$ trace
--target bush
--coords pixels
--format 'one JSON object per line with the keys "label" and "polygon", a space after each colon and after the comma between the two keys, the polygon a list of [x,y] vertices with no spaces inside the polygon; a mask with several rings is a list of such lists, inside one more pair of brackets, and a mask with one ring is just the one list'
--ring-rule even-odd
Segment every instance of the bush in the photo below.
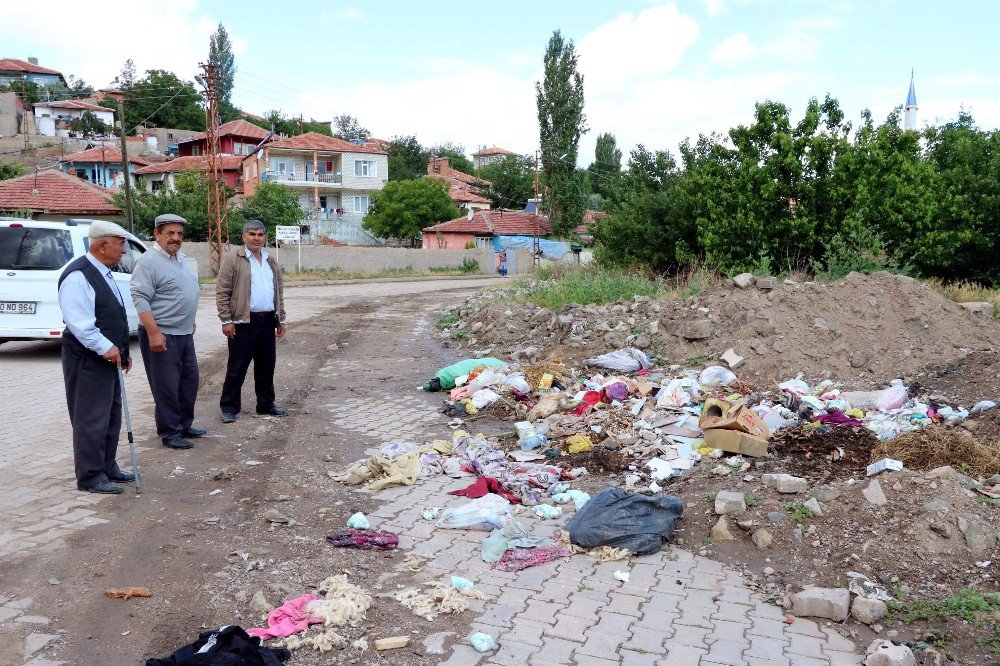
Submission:
{"label": "bush", "polygon": [[476,260],[466,257],[463,261],[460,267],[460,271],[465,274],[476,274],[481,272],[481,268],[479,262]]}
{"label": "bush", "polygon": [[[637,295],[657,297],[663,293],[663,285],[660,280],[638,271],[612,271],[597,267],[556,269],[554,277],[536,281],[528,286],[526,298],[539,306],[554,310],[570,304],[602,304],[618,300],[627,300]],[[541,278],[554,273],[538,271],[537,277]]]}
{"label": "bush", "polygon": [[864,227],[846,233],[842,232],[835,235],[824,245],[824,253],[821,261],[812,260],[812,266],[818,281],[832,281],[843,277],[852,272],[868,274],[878,271],[903,272],[898,263],[888,251],[880,235],[876,232]]}
{"label": "bush", "polygon": [[477,248],[476,241],[471,239],[464,244],[464,249],[470,250],[471,249],[475,249]]}

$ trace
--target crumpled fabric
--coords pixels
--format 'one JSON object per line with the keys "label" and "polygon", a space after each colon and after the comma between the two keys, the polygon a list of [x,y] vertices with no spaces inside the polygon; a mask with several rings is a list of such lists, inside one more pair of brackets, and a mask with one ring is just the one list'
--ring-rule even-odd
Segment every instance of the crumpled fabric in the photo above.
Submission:
{"label": "crumpled fabric", "polygon": [[829,426],[833,428],[842,427],[863,427],[864,425],[860,420],[851,417],[837,410],[830,410],[825,414],[816,416],[814,420],[821,423]]}
{"label": "crumpled fabric", "polygon": [[397,548],[399,538],[397,534],[387,531],[380,531],[361,529],[350,529],[343,531],[337,532],[326,537],[327,541],[334,547],[349,547],[363,549],[390,550]]}
{"label": "crumpled fabric", "polygon": [[267,617],[268,628],[251,628],[247,630],[247,634],[266,640],[287,637],[305,630],[309,625],[321,623],[323,619],[310,615],[305,609],[306,604],[323,599],[313,594],[307,594],[287,601],[279,607],[272,610]]}
{"label": "crumpled fabric", "polygon": [[601,402],[601,392],[591,390],[585,392],[580,403],[572,410],[572,414],[581,415],[588,409]]}
{"label": "crumpled fabric", "polygon": [[145,666],[199,666],[239,664],[243,666],[280,666],[291,658],[291,653],[288,649],[264,647],[260,645],[260,639],[250,636],[241,626],[231,625],[218,629],[202,632],[197,640],[179,648],[165,658],[150,658],[145,661]]}
{"label": "crumpled fabric", "polygon": [[518,549],[506,551],[494,567],[507,572],[513,572],[540,565],[558,559],[571,556],[572,552],[569,547],[551,545],[529,549]]}
{"label": "crumpled fabric", "polygon": [[[422,475],[423,469],[422,457],[435,454],[452,455],[452,442],[445,440],[436,440],[420,447],[408,442],[391,443],[381,448],[378,453],[365,460],[357,461],[347,468],[338,472],[328,472],[328,476],[334,480],[349,485],[357,485],[371,480],[370,488],[377,491],[393,485],[411,485]],[[430,461],[436,463],[437,458]]]}
{"label": "crumpled fabric", "polygon": [[498,480],[490,477],[481,476],[474,482],[466,488],[458,490],[450,491],[448,495],[462,496],[471,499],[477,499],[489,493],[493,493],[499,495],[514,504],[518,504],[522,501],[517,497],[503,488]]}

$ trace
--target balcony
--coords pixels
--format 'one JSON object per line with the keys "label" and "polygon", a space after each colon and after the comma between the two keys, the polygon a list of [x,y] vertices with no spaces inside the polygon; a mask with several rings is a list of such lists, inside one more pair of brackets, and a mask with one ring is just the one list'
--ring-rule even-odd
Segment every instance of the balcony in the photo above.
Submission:
{"label": "balcony", "polygon": [[317,184],[324,185],[333,185],[338,186],[342,185],[342,175],[330,173],[311,173],[299,174],[286,172],[268,171],[264,171],[264,182],[279,182],[289,185],[300,185],[313,186]]}

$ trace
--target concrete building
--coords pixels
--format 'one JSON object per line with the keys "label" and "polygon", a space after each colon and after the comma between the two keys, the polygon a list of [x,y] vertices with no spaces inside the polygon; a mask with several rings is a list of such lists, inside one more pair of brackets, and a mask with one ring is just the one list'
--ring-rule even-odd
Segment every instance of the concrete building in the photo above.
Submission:
{"label": "concrete building", "polygon": [[[0,138],[26,133],[35,134],[34,124],[30,122],[31,114],[26,111],[24,106],[17,94],[13,92],[0,93]],[[29,120],[28,128],[23,124]]]}
{"label": "concrete building", "polygon": [[[139,186],[150,192],[156,192],[163,188],[173,191],[176,187],[176,177],[186,171],[192,171],[205,172],[208,167],[207,156],[188,156],[173,159],[168,161],[150,164],[134,171]],[[243,184],[241,177],[241,156],[218,156],[223,179],[226,185],[241,193]]]}
{"label": "concrete building", "polygon": [[362,228],[361,224],[371,205],[371,195],[382,190],[388,179],[388,154],[376,145],[361,145],[314,132],[269,142],[243,160],[244,192],[249,198],[261,183],[277,183],[298,195],[299,203],[305,215],[309,238],[314,241],[325,240],[347,245],[371,245],[385,243]]}
{"label": "concrete building", "polygon": [[115,112],[111,109],[79,100],[67,100],[52,102],[40,102],[34,105],[34,115],[38,134],[45,136],[57,136],[68,137],[72,134],[69,128],[70,123],[82,117],[84,113],[90,112],[109,127],[114,125]]}
{"label": "concrete building", "polygon": [[[243,156],[248,155],[263,141],[271,136],[271,132],[245,120],[239,119],[221,125],[218,129],[218,154],[230,156],[235,155]],[[208,151],[208,139],[204,131],[178,141],[178,152],[180,156],[193,156],[206,155]]]}
{"label": "concrete building", "polygon": [[27,61],[14,58],[0,58],[0,84],[4,85],[13,83],[17,84],[26,81],[42,87],[58,83],[65,86],[67,83],[62,73],[55,70],[39,66],[37,58],[29,57]]}
{"label": "concrete building", "polygon": [[53,169],[0,181],[0,215],[9,214],[27,215],[31,219],[51,221],[63,221],[76,217],[119,221],[123,211],[110,201],[110,192],[62,171]]}
{"label": "concrete building", "polygon": [[545,217],[516,210],[507,210],[498,209],[471,211],[465,216],[422,229],[422,248],[427,249],[463,249],[470,241],[474,242],[477,248],[486,249],[493,247],[494,236],[548,236],[551,232],[551,226]]}
{"label": "concrete building", "polygon": [[461,210],[487,210],[491,208],[491,201],[478,192],[491,186],[491,182],[451,168],[449,158],[432,158],[428,164],[428,177],[433,177],[445,180],[449,184],[448,193],[453,202]]}
{"label": "concrete building", "polygon": [[496,146],[482,148],[479,152],[473,153],[473,162],[476,169],[480,169],[493,163],[501,160],[507,156],[516,155],[513,152]]}
{"label": "concrete building", "polygon": [[[110,190],[116,190],[123,182],[123,162],[121,153],[118,149],[110,146],[100,146],[69,155],[60,161],[60,169],[81,179]],[[129,161],[129,173],[134,174],[137,168],[148,166],[151,162],[139,155],[130,152]],[[131,182],[135,183],[135,176]]]}

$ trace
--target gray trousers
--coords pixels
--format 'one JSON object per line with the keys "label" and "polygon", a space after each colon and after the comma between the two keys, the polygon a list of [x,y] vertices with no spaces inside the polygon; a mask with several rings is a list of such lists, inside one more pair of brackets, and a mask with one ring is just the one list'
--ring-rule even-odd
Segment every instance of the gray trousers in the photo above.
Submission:
{"label": "gray trousers", "polygon": [[116,366],[102,359],[80,357],[67,350],[64,345],[62,352],[62,363],[68,409],[72,427],[75,470],[78,489],[88,489],[108,479],[108,475],[120,471],[116,462],[116,454],[120,436],[122,415],[121,390]]}
{"label": "gray trousers", "polygon": [[166,335],[167,349],[163,352],[154,352],[150,349],[148,333],[140,326],[139,333],[140,350],[155,405],[155,418],[158,436],[165,442],[181,437],[184,431],[192,426],[199,382],[199,373],[194,344],[193,335]]}

